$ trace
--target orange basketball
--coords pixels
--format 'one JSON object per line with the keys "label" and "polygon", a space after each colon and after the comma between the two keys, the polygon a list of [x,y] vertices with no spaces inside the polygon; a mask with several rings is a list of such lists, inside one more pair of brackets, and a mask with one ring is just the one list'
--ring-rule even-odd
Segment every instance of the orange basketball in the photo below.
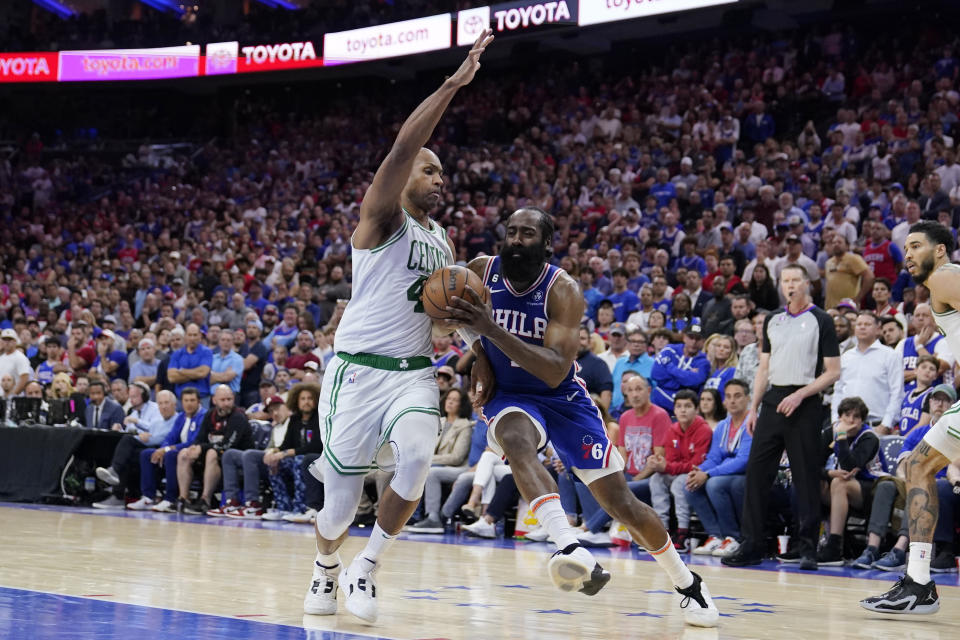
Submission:
{"label": "orange basketball", "polygon": [[436,320],[448,319],[450,315],[445,308],[454,296],[473,302],[472,297],[467,292],[468,285],[482,297],[486,298],[485,288],[479,276],[469,269],[459,266],[453,265],[439,269],[432,274],[424,284],[421,295],[421,300],[426,314]]}

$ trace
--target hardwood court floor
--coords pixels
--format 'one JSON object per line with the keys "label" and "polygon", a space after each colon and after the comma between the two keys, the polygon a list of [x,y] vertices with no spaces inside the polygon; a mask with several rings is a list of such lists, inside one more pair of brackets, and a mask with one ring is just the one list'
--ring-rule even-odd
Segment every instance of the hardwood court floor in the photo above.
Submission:
{"label": "hardwood court floor", "polygon": [[[269,525],[155,514],[108,515],[77,509],[42,509],[0,505],[0,639],[17,640],[56,638],[191,638],[351,640],[373,637],[406,639],[549,638],[646,639],[699,638],[937,640],[960,639],[960,590],[957,575],[940,576],[941,613],[921,619],[881,618],[859,609],[858,599],[885,590],[895,577],[869,572],[873,579],[846,577],[850,571],[823,569],[814,575],[787,571],[722,568],[711,558],[696,568],[708,583],[724,616],[719,630],[699,630],[683,626],[678,597],[656,565],[632,551],[601,551],[597,554],[615,578],[596,598],[556,592],[544,572],[551,545],[480,541],[423,536],[398,540],[380,571],[381,616],[377,626],[365,626],[345,612],[331,617],[303,616],[301,606],[315,548],[311,526]],[[353,535],[342,547],[347,561],[366,541]]]}

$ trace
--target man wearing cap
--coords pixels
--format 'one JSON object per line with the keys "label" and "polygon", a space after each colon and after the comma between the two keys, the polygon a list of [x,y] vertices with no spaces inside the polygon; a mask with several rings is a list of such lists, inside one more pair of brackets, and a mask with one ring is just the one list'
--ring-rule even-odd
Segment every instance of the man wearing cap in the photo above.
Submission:
{"label": "man wearing cap", "polygon": [[158,395],[166,410],[162,412],[158,404],[150,400],[150,389],[145,383],[135,383],[130,389],[129,396],[131,407],[129,415],[124,419],[124,429],[129,432],[117,444],[109,467],[97,467],[96,472],[97,478],[113,487],[111,496],[101,502],[93,504],[94,508],[103,509],[124,508],[125,504],[123,497],[126,490],[136,491],[139,486],[139,452],[148,446],[156,447],[164,441],[173,427],[176,416],[176,398],[169,392],[162,392]]}
{"label": "man wearing cap", "polygon": [[219,384],[227,384],[235,394],[239,394],[243,372],[243,358],[234,349],[235,345],[233,333],[229,331],[221,331],[218,340],[218,350],[213,354],[210,372],[210,381],[211,389],[215,389]]}
{"label": "man wearing cap", "polygon": [[274,327],[267,336],[263,339],[263,343],[267,348],[271,349],[278,345],[288,347],[296,340],[298,329],[298,311],[295,305],[288,304],[283,307],[283,312],[282,321]]}
{"label": "man wearing cap", "polygon": [[607,348],[603,353],[598,356],[608,367],[611,373],[612,373],[618,359],[627,354],[627,344],[626,340],[627,328],[626,324],[619,322],[615,322],[610,327],[607,338],[608,343]]}
{"label": "man wearing cap", "polygon": [[57,337],[47,336],[42,339],[46,349],[46,359],[37,366],[36,370],[35,379],[45,385],[51,384],[55,375],[64,372],[70,372],[63,360],[64,351]]}
{"label": "man wearing cap", "polygon": [[854,331],[857,345],[841,356],[841,376],[834,386],[831,404],[831,417],[834,422],[839,419],[838,408],[842,400],[849,397],[861,397],[868,409],[868,422],[877,428],[881,435],[889,434],[897,423],[903,394],[903,380],[901,360],[893,349],[884,345],[879,341],[880,331],[880,321],[871,311],[861,311],[857,318]]}
{"label": "man wearing cap", "polygon": [[824,307],[829,308],[835,307],[842,298],[851,298],[860,303],[872,289],[874,278],[873,273],[863,258],[849,251],[849,243],[842,233],[835,233],[831,242],[830,251],[831,256],[825,264],[825,275],[826,281]]}
{"label": "man wearing cap", "polygon": [[689,157],[685,156],[681,159],[680,166],[680,173],[672,177],[671,182],[675,185],[683,184],[687,187],[688,192],[694,188],[698,179],[698,175],[693,172],[693,160]]}
{"label": "man wearing cap", "polygon": [[0,331],[0,371],[0,379],[5,375],[10,375],[14,382],[14,386],[10,394],[6,394],[10,397],[19,395],[23,392],[33,373],[29,360],[25,354],[17,348],[19,341],[16,331],[11,328]]}
{"label": "man wearing cap", "polygon": [[440,391],[441,395],[452,389],[457,378],[454,368],[448,365],[438,367],[435,375],[438,387]]}
{"label": "man wearing cap", "polygon": [[[608,366],[604,360],[594,354],[591,349],[591,341],[589,329],[582,326],[579,331],[579,346],[576,361],[581,367],[579,375],[586,385],[589,394],[599,399],[600,403],[609,408],[612,394],[613,384],[611,373],[612,367]],[[625,330],[621,323],[615,323],[611,328],[611,334],[614,330],[618,331],[620,340],[626,343],[622,335]]]}
{"label": "man wearing cap", "polygon": [[684,330],[682,343],[668,344],[657,354],[650,374],[657,386],[651,393],[651,401],[672,414],[674,406],[674,397],[677,391],[684,388],[694,390],[698,395],[710,372],[710,363],[706,354],[702,352],[704,338],[703,329],[700,324],[691,323]]}
{"label": "man wearing cap", "polygon": [[210,400],[210,382],[209,378],[213,359],[213,352],[207,347],[201,343],[202,336],[199,325],[192,323],[187,326],[185,334],[183,347],[171,354],[167,369],[167,379],[175,385],[175,392],[178,397],[187,386],[194,387],[197,391],[202,405],[208,408]]}

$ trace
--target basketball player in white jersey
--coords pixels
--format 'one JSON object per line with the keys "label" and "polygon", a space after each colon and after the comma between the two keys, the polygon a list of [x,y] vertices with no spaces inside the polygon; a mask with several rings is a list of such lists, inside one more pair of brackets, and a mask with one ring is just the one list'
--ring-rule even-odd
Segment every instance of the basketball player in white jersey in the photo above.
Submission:
{"label": "basketball player in white jersey", "polygon": [[[930,574],[933,535],[938,520],[939,506],[935,475],[952,461],[960,460],[960,401],[945,412],[905,461],[906,497],[910,543],[907,572],[887,593],[860,601],[861,606],[874,612],[894,614],[931,614],[939,611],[939,598]],[[936,324],[954,353],[960,353],[960,265],[950,263],[954,240],[950,229],[936,222],[924,221],[911,226],[905,244],[905,266],[916,282],[924,285],[930,290],[930,303]]]}
{"label": "basketball player in white jersey", "polygon": [[[440,162],[434,152],[423,148],[455,93],[472,80],[479,66],[480,56],[493,39],[491,30],[483,32],[458,70],[409,115],[362,200],[359,223],[352,237],[353,296],[344,313],[335,340],[335,352],[324,377],[319,409],[323,456],[309,468],[325,485],[325,502],[316,519],[317,552],[311,582],[303,606],[307,614],[328,615],[337,613],[337,584],[345,591],[347,611],[365,621],[373,623],[377,617],[377,593],[374,576],[380,558],[409,519],[420,499],[440,430],[439,394],[432,369],[432,325],[420,302],[421,287],[432,272],[454,262],[454,249],[443,229],[427,215],[440,204],[443,183]],[[378,517],[365,549],[344,569],[337,551],[347,535],[363,490],[364,474],[394,458],[396,474],[380,499]]]}

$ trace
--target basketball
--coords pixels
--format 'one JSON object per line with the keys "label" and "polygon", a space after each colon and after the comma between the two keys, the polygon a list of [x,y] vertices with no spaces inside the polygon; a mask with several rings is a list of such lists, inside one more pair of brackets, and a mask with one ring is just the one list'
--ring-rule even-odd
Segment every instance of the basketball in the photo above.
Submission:
{"label": "basketball", "polygon": [[486,300],[485,289],[481,280],[473,271],[464,267],[454,265],[441,268],[434,272],[427,280],[422,288],[421,299],[425,313],[430,317],[437,320],[449,319],[450,315],[446,310],[453,296],[460,297],[472,302],[472,297],[467,292],[467,285]]}

